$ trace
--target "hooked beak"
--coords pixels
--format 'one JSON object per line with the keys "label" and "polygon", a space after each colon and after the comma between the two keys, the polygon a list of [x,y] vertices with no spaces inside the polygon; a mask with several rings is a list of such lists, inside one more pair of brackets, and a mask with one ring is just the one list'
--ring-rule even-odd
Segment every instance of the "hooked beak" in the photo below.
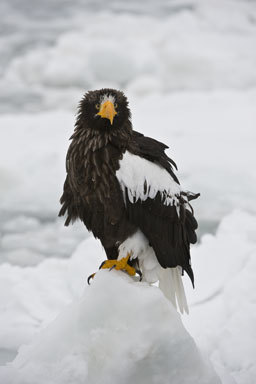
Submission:
{"label": "hooked beak", "polygon": [[115,116],[117,113],[112,102],[109,100],[107,100],[107,101],[100,105],[100,111],[96,114],[102,117],[100,118],[106,118],[110,120],[111,125],[113,124],[113,120]]}

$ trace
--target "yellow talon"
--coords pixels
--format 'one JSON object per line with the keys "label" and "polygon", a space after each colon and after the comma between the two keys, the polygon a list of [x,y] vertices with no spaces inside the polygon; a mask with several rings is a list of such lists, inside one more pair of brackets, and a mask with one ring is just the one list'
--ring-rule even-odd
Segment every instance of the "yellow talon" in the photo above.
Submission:
{"label": "yellow talon", "polygon": [[129,259],[131,255],[131,253],[128,253],[127,256],[119,260],[107,260],[102,264],[101,269],[105,269],[112,268],[118,270],[123,270],[127,272],[130,276],[134,276],[136,273],[136,269],[127,264]]}
{"label": "yellow talon", "polygon": [[[142,275],[141,272],[128,264],[129,259],[131,255],[130,251],[125,258],[124,256],[122,259],[118,260],[117,259],[111,260],[107,260],[102,263],[99,269],[108,269],[112,270],[113,269],[126,271],[130,276],[135,276],[137,272],[140,276],[140,280],[142,279]],[[95,275],[95,273],[88,277],[88,284],[90,284],[90,279],[94,277]]]}

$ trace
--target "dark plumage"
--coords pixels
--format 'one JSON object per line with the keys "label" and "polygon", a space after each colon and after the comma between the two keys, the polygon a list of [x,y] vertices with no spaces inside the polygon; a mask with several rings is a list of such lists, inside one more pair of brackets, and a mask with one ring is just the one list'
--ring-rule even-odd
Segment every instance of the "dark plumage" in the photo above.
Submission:
{"label": "dark plumage", "polygon": [[[139,198],[131,198],[129,192],[129,186],[122,188],[117,174],[124,155],[127,151],[131,154],[147,160],[149,165],[153,163],[166,171],[171,177],[175,186],[179,187],[179,182],[173,170],[177,166],[165,153],[167,146],[132,129],[131,116],[126,97],[122,92],[111,89],[102,89],[95,91],[91,91],[86,94],[80,103],[75,129],[67,155],[66,162],[67,175],[64,186],[64,191],[60,201],[62,205],[59,216],[67,215],[65,226],[79,218],[83,221],[89,231],[99,238],[106,252],[108,259],[114,259],[118,257],[118,246],[139,229],[145,235],[154,251],[158,261],[163,268],[181,266],[189,275],[193,284],[194,280],[192,269],[190,265],[190,243],[195,243],[197,239],[195,232],[197,225],[193,212],[188,201],[199,196],[181,191],[173,196],[168,195],[168,185],[166,190],[157,191],[153,197]],[[176,204],[166,204],[167,197],[175,197]],[[145,177],[143,192],[151,191]],[[107,112],[103,112],[103,107],[109,108]],[[140,176],[144,181],[144,174]]]}

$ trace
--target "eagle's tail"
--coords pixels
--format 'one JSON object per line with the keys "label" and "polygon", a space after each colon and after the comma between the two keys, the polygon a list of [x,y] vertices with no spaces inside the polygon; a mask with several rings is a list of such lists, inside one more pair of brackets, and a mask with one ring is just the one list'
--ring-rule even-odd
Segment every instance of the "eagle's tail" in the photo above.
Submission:
{"label": "eagle's tail", "polygon": [[177,304],[181,313],[184,313],[184,310],[188,315],[189,311],[187,301],[183,284],[182,280],[181,271],[182,273],[181,267],[177,266],[179,267],[173,268],[168,268],[164,269],[162,267],[159,276],[159,287],[167,298],[171,301],[177,309]]}

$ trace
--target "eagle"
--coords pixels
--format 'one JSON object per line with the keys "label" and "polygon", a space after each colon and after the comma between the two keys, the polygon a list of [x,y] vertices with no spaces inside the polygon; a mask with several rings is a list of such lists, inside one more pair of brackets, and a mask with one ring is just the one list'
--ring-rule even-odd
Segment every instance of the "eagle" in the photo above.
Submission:
{"label": "eagle", "polygon": [[165,295],[177,307],[177,303],[181,313],[189,312],[181,276],[186,272],[194,285],[194,277],[191,265],[190,245],[197,242],[196,230],[198,225],[190,201],[196,198],[200,195],[183,190],[174,171],[178,169],[175,163],[165,152],[168,146],[133,129],[128,101],[124,93],[118,90],[106,88],[87,92],[80,102],[74,131],[66,158],[66,177],[60,202],[62,206],[58,216],[66,216],[65,226],[79,218],[94,236],[99,239],[106,253],[106,261],[102,263],[101,268],[123,270],[132,275],[139,273],[143,281],[151,283],[159,282],[159,286]]}

